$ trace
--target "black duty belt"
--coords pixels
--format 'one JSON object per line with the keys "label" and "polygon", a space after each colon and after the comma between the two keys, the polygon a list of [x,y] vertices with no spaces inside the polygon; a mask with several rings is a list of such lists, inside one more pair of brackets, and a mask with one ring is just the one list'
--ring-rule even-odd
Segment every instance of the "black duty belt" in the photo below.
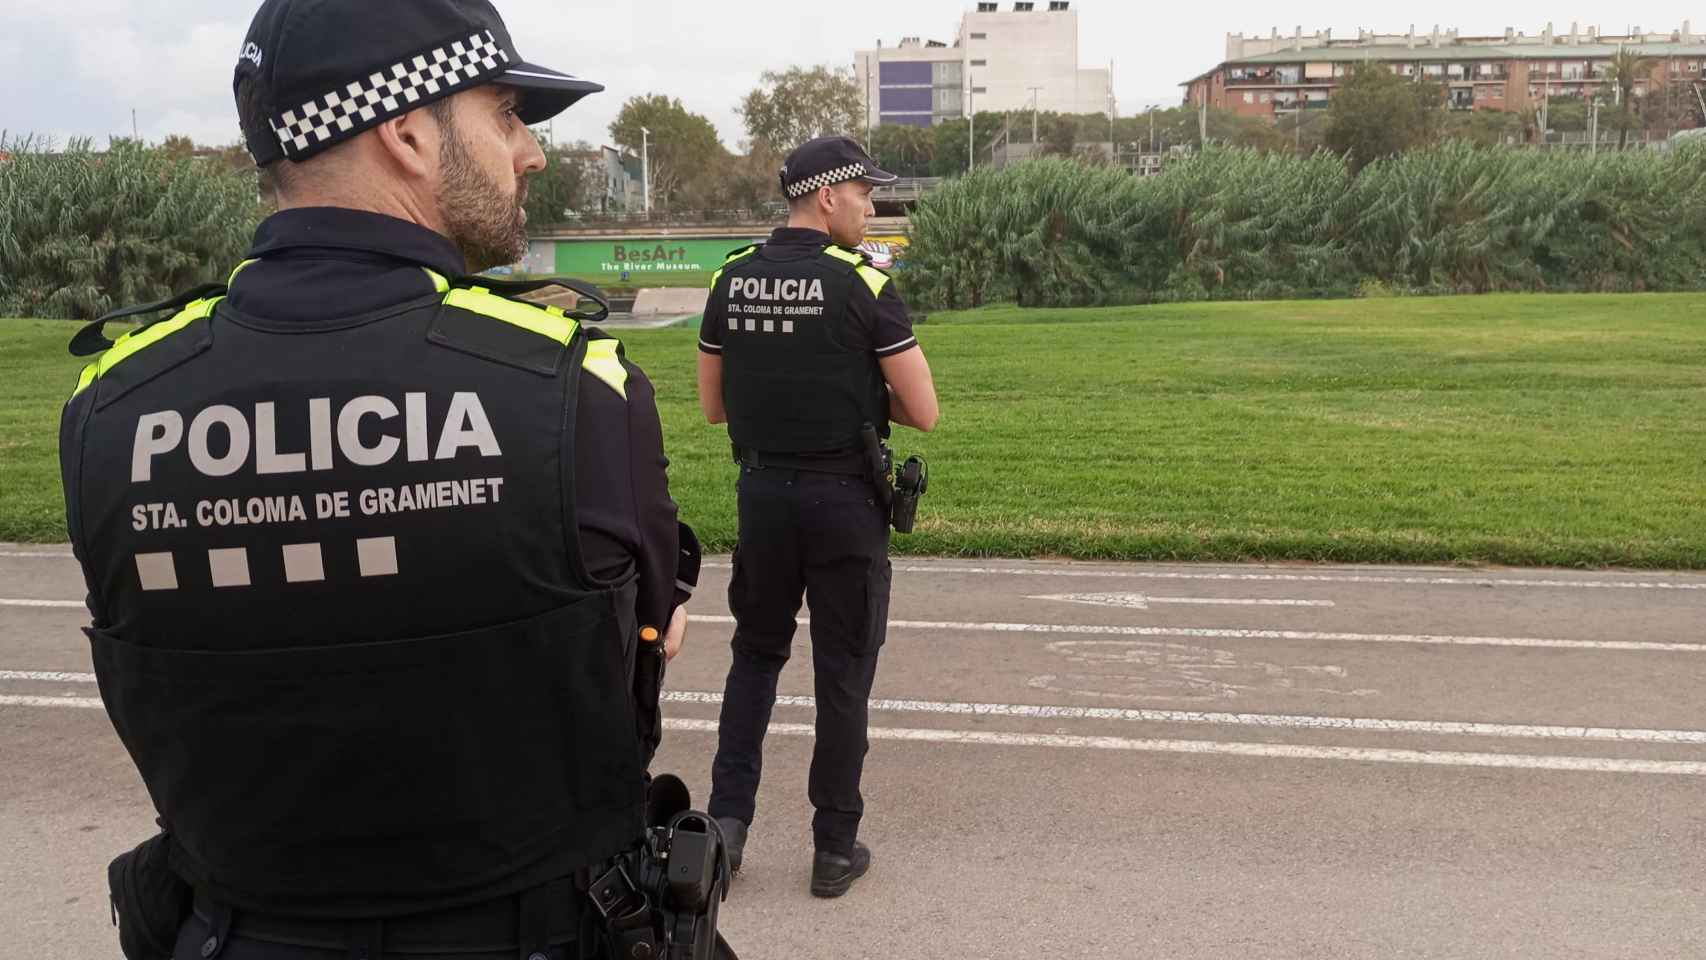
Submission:
{"label": "black duty belt", "polygon": [[398,954],[446,955],[516,951],[526,939],[529,950],[579,941],[586,918],[585,885],[566,877],[516,896],[504,897],[472,905],[394,918],[358,920],[280,916],[227,908],[198,891],[195,900],[195,914],[215,929],[225,928],[229,936],[284,945],[339,951],[361,946],[369,957]]}
{"label": "black duty belt", "polygon": [[736,461],[746,466],[763,469],[789,469],[868,478],[870,470],[861,450],[842,453],[817,454],[779,453],[759,451],[737,447],[734,451]]}

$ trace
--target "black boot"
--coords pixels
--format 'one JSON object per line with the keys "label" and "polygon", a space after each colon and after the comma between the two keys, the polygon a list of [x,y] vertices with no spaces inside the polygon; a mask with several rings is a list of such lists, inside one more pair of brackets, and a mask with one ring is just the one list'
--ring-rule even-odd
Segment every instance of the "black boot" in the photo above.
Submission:
{"label": "black boot", "polygon": [[739,873],[749,825],[737,819],[719,816],[716,820],[722,831],[731,871]]}
{"label": "black boot", "polygon": [[849,857],[821,851],[817,852],[814,858],[810,890],[814,896],[827,898],[838,897],[846,893],[854,882],[868,871],[871,861],[871,851],[862,843],[856,842]]}

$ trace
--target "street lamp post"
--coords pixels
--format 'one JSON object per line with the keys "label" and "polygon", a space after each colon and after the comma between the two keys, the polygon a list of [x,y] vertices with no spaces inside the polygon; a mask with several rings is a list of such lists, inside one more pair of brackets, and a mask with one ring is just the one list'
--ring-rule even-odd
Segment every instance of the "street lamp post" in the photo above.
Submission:
{"label": "street lamp post", "polygon": [[973,78],[968,68],[966,72],[968,116],[968,174],[974,170],[975,166],[975,90]]}
{"label": "street lamp post", "polygon": [[642,178],[644,202],[644,211],[648,218],[651,211],[651,184],[649,174],[649,129],[642,127]]}
{"label": "street lamp post", "polygon": [[1031,155],[1035,156],[1037,151],[1038,133],[1038,95],[1042,87],[1036,86],[1032,86],[1028,88],[1032,94],[1033,108],[1032,139],[1031,144],[1032,148]]}

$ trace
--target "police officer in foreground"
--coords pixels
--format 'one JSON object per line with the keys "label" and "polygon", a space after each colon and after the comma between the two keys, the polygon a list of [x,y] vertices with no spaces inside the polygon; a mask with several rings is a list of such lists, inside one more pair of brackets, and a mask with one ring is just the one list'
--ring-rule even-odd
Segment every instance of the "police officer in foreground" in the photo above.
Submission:
{"label": "police officer in foreground", "polygon": [[[122,338],[86,369],[63,415],[62,456],[70,533],[88,584],[93,658],[106,708],[158,808],[163,834],[112,865],[122,944],[131,958],[558,957],[593,956],[601,934],[585,891],[594,870],[641,837],[646,768],[656,743],[656,682],[687,628],[678,554],[696,549],[669,496],[654,389],[616,343],[561,309],[528,305],[474,274],[524,254],[526,178],[545,164],[529,128],[602,87],[522,60],[497,12],[483,0],[266,0],[236,62],[235,95],[247,144],[279,206],[230,280],[151,307],[169,316]],[[109,347],[98,322],[79,335],[74,351]]]}
{"label": "police officer in foreground", "polygon": [[736,620],[708,812],[721,824],[737,868],[754,815],[764,738],[804,594],[809,607],[816,700],[816,739],[809,780],[815,850],[810,889],[817,896],[839,897],[868,869],[872,854],[856,837],[863,810],[860,781],[867,745],[867,708],[879,651],[885,637],[890,583],[888,507],[862,438],[873,430],[886,439],[890,422],[932,431],[939,413],[931,373],[895,284],[859,250],[872,209],[872,186],[894,181],[850,138],[811,140],[790,154],[780,176],[790,220],[764,243],[733,253],[714,279],[699,339],[699,397],[708,421],[727,424],[740,466],[738,489],[739,536],[728,600]]}

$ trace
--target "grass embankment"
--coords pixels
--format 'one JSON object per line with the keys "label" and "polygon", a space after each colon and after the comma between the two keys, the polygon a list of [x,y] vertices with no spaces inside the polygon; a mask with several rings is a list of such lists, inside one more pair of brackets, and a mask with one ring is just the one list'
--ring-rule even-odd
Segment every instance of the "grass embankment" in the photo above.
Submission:
{"label": "grass embankment", "polygon": [[[1706,295],[1520,296],[1023,311],[1008,307],[933,316],[919,331],[936,375],[945,416],[934,435],[897,429],[897,448],[930,457],[933,487],[920,512],[919,533],[895,541],[907,553],[1187,560],[1281,559],[1368,562],[1470,562],[1706,568]],[[63,356],[66,323],[0,322],[0,539],[62,538],[54,447],[58,408],[74,379],[77,363]],[[677,500],[710,548],[727,549],[735,533],[732,467],[724,431],[702,424],[694,394],[694,330],[624,331],[629,354],[657,381]]]}

